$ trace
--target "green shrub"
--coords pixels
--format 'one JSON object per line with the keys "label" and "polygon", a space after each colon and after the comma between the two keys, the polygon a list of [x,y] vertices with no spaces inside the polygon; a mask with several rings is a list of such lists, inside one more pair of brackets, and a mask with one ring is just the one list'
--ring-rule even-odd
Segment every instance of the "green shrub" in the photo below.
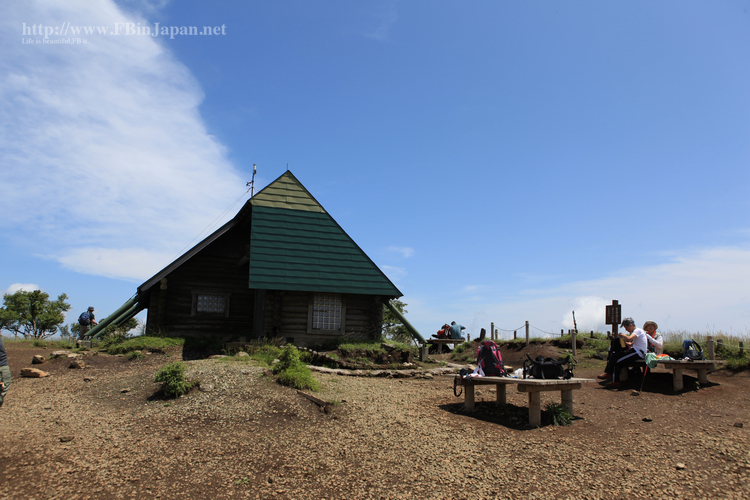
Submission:
{"label": "green shrub", "polygon": [[569,411],[567,406],[561,403],[549,403],[545,406],[545,410],[550,416],[554,426],[570,426],[573,420],[573,417]]}
{"label": "green shrub", "polygon": [[145,357],[143,353],[139,351],[133,351],[128,354],[127,359],[131,361],[143,359]]}
{"label": "green shrub", "polygon": [[32,343],[33,346],[36,347],[44,347],[48,345],[48,343],[44,340],[38,339],[34,339]]}
{"label": "green shrub", "polygon": [[181,362],[177,361],[164,366],[156,372],[154,381],[158,383],[162,383],[162,389],[165,395],[170,398],[176,398],[188,392],[194,385],[185,379],[186,366]]}
{"label": "green shrub", "polygon": [[293,387],[300,390],[307,389],[315,391],[320,389],[318,381],[313,377],[311,372],[304,363],[300,360],[300,352],[294,345],[286,345],[279,356],[279,363],[274,366],[273,371],[277,376],[277,381],[283,385]]}
{"label": "green shrub", "polygon": [[320,390],[320,384],[312,375],[311,371],[304,365],[297,365],[288,368],[278,373],[278,381],[283,385],[295,388],[295,389],[302,390],[308,389],[309,390],[316,391]]}

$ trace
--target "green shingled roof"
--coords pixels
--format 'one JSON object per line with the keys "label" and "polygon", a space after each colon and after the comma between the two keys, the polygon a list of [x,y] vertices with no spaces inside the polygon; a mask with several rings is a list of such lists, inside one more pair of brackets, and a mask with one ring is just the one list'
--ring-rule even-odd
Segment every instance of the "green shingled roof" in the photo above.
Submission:
{"label": "green shingled roof", "polygon": [[334,220],[291,173],[288,171],[252,198],[252,217],[249,288],[381,295],[389,297],[401,297],[401,293]]}

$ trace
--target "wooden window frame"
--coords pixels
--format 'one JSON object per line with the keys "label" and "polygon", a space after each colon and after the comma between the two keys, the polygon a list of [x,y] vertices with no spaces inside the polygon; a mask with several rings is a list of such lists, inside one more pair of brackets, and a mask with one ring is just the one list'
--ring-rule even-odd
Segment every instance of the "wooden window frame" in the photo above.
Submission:
{"label": "wooden window frame", "polygon": [[[324,334],[338,333],[343,335],[345,333],[346,323],[346,304],[345,295],[341,294],[326,292],[314,292],[309,294],[308,305],[308,309],[307,334],[319,333]],[[335,330],[319,329],[313,329],[313,323],[314,303],[316,295],[333,295],[337,296],[341,304],[341,313],[339,329]]]}

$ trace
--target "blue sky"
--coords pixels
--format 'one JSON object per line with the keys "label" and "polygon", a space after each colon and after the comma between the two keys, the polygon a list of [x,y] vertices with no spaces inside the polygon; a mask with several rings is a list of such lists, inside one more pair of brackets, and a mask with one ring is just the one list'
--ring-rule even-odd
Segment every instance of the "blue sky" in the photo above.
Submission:
{"label": "blue sky", "polygon": [[[604,305],[617,298],[638,324],[652,319],[669,331],[750,333],[750,89],[750,2],[619,2],[271,1],[259,2],[35,0],[0,5],[0,223],[0,291],[39,288],[54,296],[67,292],[73,307],[68,321],[93,304],[102,318],[134,295],[136,287],[235,214],[246,198],[253,164],[258,164],[257,189],[290,169],[345,230],[403,292],[409,320],[426,336],[453,319],[475,334],[492,323],[507,331],[531,322],[533,334],[571,328],[573,309],[580,329],[603,329]],[[153,26],[217,28],[212,36],[126,34]],[[73,28],[103,27],[106,34],[72,35]]]}

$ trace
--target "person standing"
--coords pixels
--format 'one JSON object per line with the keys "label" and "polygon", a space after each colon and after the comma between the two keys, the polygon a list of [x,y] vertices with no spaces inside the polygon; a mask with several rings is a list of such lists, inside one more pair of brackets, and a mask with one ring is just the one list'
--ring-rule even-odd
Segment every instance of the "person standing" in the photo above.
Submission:
{"label": "person standing", "polygon": [[450,338],[453,339],[462,339],[462,330],[465,330],[465,327],[453,321],[451,324],[450,329]]}
{"label": "person standing", "polygon": [[7,361],[7,355],[1,335],[0,338],[0,408],[2,406],[6,395],[11,384],[11,373]]}
{"label": "person standing", "polygon": [[95,319],[94,308],[93,306],[90,306],[84,314],[83,312],[79,318],[79,340],[84,340],[87,333],[91,330],[92,326],[98,324]]}

